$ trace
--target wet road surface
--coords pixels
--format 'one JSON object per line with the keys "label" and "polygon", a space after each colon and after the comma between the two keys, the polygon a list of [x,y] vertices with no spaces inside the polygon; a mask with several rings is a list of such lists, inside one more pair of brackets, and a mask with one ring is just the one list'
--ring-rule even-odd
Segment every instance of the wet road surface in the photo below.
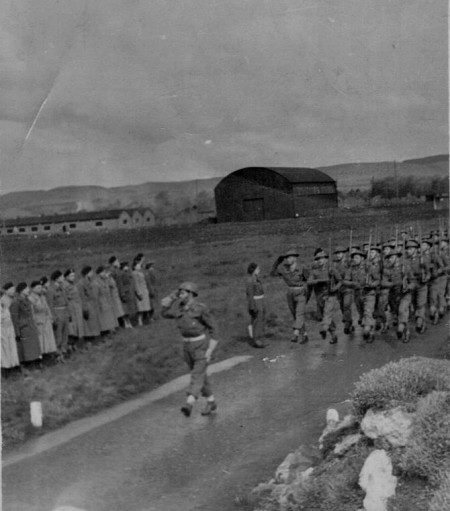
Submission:
{"label": "wet road surface", "polygon": [[[402,357],[415,355],[432,356],[448,334],[448,325],[442,324],[431,328],[425,336],[413,335],[410,344],[401,344],[391,335],[372,344],[364,344],[359,333],[353,339],[342,335],[338,344],[333,346],[313,334],[309,344],[302,346],[283,341],[272,340],[266,350],[252,350],[250,359],[214,375],[212,381],[219,404],[218,414],[211,417],[201,417],[199,404],[189,420],[178,411],[185,397],[180,386],[149,399],[125,414],[112,414],[108,421],[95,422],[95,418],[83,422],[84,428],[69,441],[30,456],[20,454],[37,450],[35,442],[5,457],[2,474],[4,511],[50,511],[62,506],[73,506],[88,511],[179,511],[237,510],[236,502],[258,483],[271,477],[276,467],[288,453],[303,444],[316,443],[323,427],[327,408],[346,399],[359,375],[371,369]],[[38,441],[48,446],[55,437],[50,434]]]}

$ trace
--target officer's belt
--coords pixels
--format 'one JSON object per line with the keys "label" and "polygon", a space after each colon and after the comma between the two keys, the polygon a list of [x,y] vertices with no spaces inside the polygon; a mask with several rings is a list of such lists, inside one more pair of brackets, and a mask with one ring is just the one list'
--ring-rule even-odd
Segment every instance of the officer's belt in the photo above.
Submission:
{"label": "officer's belt", "polygon": [[205,334],[202,334],[202,335],[194,337],[182,337],[184,342],[189,342],[198,341],[202,340],[206,338]]}
{"label": "officer's belt", "polygon": [[254,301],[255,300],[259,300],[265,298],[265,295],[259,295],[257,296],[253,296]]}

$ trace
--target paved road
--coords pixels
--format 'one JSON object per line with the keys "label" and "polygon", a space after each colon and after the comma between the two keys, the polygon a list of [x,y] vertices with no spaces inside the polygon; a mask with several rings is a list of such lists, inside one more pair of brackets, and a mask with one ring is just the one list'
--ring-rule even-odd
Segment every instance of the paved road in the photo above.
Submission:
{"label": "paved road", "polygon": [[413,336],[411,343],[403,345],[390,336],[390,341],[378,340],[372,345],[365,344],[358,335],[352,339],[343,337],[337,345],[331,346],[314,335],[307,346],[275,341],[265,350],[252,350],[253,357],[213,376],[213,381],[219,403],[219,412],[215,417],[201,417],[198,409],[189,420],[178,411],[185,395],[176,386],[163,397],[151,395],[144,405],[122,416],[111,414],[108,421],[93,419],[83,422],[75,438],[31,456],[25,454],[60,442],[61,434],[49,435],[4,459],[3,478],[3,511],[50,511],[66,504],[88,511],[197,511],[236,511],[235,501],[258,483],[272,476],[274,470],[287,454],[302,444],[315,443],[324,425],[325,412],[328,406],[345,400],[354,382],[363,372],[404,356],[419,355],[432,356],[448,333],[448,324],[431,328],[426,336]]}

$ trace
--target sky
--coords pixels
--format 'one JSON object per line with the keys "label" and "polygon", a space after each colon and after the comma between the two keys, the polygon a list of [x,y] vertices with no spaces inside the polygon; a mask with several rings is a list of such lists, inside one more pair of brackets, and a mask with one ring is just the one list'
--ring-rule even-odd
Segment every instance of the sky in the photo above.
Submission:
{"label": "sky", "polygon": [[246,166],[296,166],[317,167],[349,162],[398,160],[448,153],[448,1],[444,0],[113,0],[3,0],[0,15],[0,193],[75,185],[119,186],[150,181],[171,181],[222,176]]}

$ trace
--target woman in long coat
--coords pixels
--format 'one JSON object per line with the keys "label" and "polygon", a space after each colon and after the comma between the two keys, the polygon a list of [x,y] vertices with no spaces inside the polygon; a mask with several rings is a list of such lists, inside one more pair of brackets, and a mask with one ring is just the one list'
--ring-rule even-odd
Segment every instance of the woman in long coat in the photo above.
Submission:
{"label": "woman in long coat", "polygon": [[100,326],[98,308],[95,293],[92,282],[93,274],[92,268],[89,266],[85,266],[81,272],[82,276],[77,285],[79,293],[81,298],[83,314],[83,331],[85,337],[96,337],[100,336]]}
{"label": "woman in long coat", "polygon": [[15,288],[13,283],[8,283],[3,286],[2,291],[3,293],[0,299],[0,318],[1,324],[0,328],[1,340],[1,367],[4,369],[11,369],[15,367],[20,367],[20,365],[15,332],[10,312],[10,306],[15,293]]}
{"label": "woman in long coat", "polygon": [[75,282],[76,273],[74,269],[67,269],[64,274],[65,279],[63,285],[64,290],[67,298],[70,317],[69,328],[69,336],[73,339],[75,339],[75,343],[83,339],[84,335],[84,326],[82,302],[78,287]]}
{"label": "woman in long coat", "polygon": [[110,293],[113,305],[115,316],[119,324],[120,322],[120,318],[124,317],[124,312],[120,298],[115,275],[119,275],[117,271],[113,272],[113,268],[111,267],[104,270],[106,271],[107,279],[109,286]]}
{"label": "woman in long coat", "polygon": [[28,298],[29,288],[25,282],[17,284],[16,289],[17,293],[11,304],[10,309],[11,316],[13,323],[16,336],[19,357],[20,361],[26,363],[40,360],[42,358],[38,331],[33,318],[32,306]]}
{"label": "woman in long coat", "polygon": [[132,272],[136,290],[137,301],[138,317],[138,323],[141,327],[143,323],[143,318],[146,313],[148,315],[151,309],[149,293],[144,273],[143,273],[141,260],[135,260],[133,264],[133,270]]}
{"label": "woman in long coat", "polygon": [[33,318],[37,328],[39,337],[40,347],[42,354],[52,354],[57,352],[57,348],[53,328],[53,319],[51,311],[43,294],[43,289],[41,283],[38,281],[33,281],[30,286],[31,291],[28,296],[28,298],[32,306]]}
{"label": "woman in long coat", "polygon": [[93,281],[93,286],[98,306],[100,327],[101,332],[114,332],[118,324],[117,320],[115,316],[113,303],[110,291],[108,279],[104,266],[99,266],[96,271],[97,276]]}
{"label": "woman in long coat", "polygon": [[133,276],[129,268],[128,262],[122,262],[120,265],[121,271],[118,277],[117,282],[118,289],[124,313],[124,318],[125,328],[132,328],[131,322],[130,320],[137,314],[137,307],[136,300],[137,302],[136,290]]}

